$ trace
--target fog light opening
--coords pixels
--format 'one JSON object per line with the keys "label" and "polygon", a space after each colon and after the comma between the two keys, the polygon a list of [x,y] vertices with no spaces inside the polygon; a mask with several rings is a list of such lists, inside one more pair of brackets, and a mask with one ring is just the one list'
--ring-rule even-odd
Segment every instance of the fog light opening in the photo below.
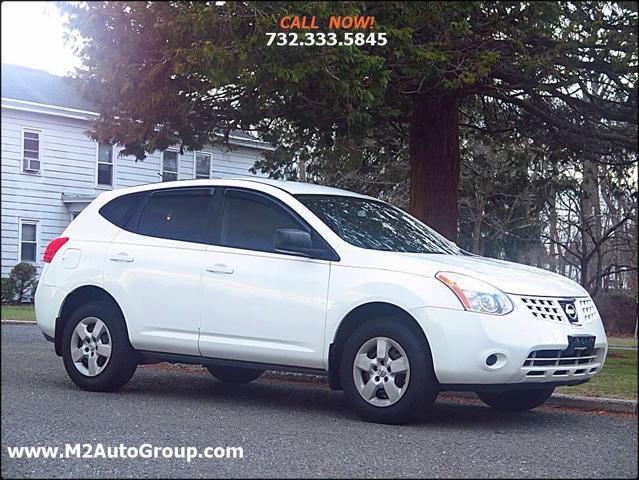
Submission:
{"label": "fog light opening", "polygon": [[491,370],[495,370],[500,369],[505,366],[507,362],[507,357],[505,353],[499,352],[493,352],[495,353],[490,353],[486,356],[484,360],[485,368]]}

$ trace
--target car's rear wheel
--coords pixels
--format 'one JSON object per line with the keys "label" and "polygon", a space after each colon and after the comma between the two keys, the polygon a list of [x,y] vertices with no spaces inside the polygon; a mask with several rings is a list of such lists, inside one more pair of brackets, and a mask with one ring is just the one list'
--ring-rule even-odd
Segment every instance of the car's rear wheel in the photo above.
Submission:
{"label": "car's rear wheel", "polygon": [[82,389],[93,391],[114,391],[126,384],[135,372],[137,365],[136,355],[130,344],[124,322],[120,311],[108,302],[97,301],[85,304],[77,308],[70,316],[63,330],[62,339],[62,355],[66,371],[73,382]]}
{"label": "car's rear wheel", "polygon": [[478,396],[484,403],[493,408],[505,411],[524,411],[536,408],[544,403],[552,394],[555,388],[551,387],[543,387],[541,388],[529,388],[517,390],[512,390],[498,393],[488,392],[476,392]]}
{"label": "car's rear wheel", "polygon": [[264,372],[264,370],[244,368],[209,365],[205,365],[206,369],[218,380],[222,383],[239,384],[248,383],[260,377]]}
{"label": "car's rear wheel", "polygon": [[347,402],[363,419],[380,423],[399,424],[421,417],[430,409],[438,393],[429,348],[426,342],[420,340],[418,335],[407,326],[402,324],[395,318],[380,318],[369,321],[357,328],[346,341],[343,348],[340,369],[340,379]]}

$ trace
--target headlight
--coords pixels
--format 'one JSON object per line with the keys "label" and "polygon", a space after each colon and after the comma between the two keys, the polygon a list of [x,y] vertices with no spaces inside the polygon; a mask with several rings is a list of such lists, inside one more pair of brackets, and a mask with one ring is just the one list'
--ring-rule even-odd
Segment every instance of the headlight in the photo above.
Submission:
{"label": "headlight", "polygon": [[507,295],[495,287],[483,281],[461,274],[450,272],[439,272],[434,276],[453,291],[467,311],[497,315],[504,315],[513,311],[513,305]]}

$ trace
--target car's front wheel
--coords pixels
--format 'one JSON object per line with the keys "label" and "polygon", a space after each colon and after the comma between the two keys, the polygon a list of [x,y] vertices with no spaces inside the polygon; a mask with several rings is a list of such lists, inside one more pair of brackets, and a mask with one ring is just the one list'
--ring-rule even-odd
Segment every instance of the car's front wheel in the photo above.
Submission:
{"label": "car's front wheel", "polygon": [[400,424],[420,417],[430,409],[438,393],[429,348],[426,342],[420,340],[418,334],[395,318],[379,318],[363,324],[354,331],[344,344],[340,368],[340,379],[347,402],[366,420],[383,423]]}
{"label": "car's front wheel", "polygon": [[137,359],[134,351],[130,344],[122,315],[119,310],[107,302],[96,301],[85,304],[77,308],[70,316],[63,330],[62,339],[62,355],[65,368],[72,381],[80,388],[91,391],[114,391],[125,385],[135,372],[137,365]]}
{"label": "car's front wheel", "polygon": [[209,365],[205,365],[206,369],[218,380],[222,383],[239,384],[248,383],[260,377],[264,372],[264,370],[244,368]]}
{"label": "car's front wheel", "polygon": [[493,408],[505,411],[524,411],[536,408],[546,402],[554,391],[554,387],[543,387],[541,388],[533,388],[507,391],[498,393],[488,392],[476,392],[478,396],[484,403]]}

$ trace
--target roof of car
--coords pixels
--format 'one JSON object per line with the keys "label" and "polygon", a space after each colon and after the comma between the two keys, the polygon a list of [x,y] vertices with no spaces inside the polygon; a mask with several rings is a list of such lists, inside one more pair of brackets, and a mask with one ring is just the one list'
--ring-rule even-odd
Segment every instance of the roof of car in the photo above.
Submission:
{"label": "roof of car", "polygon": [[349,196],[366,198],[366,196],[358,193],[342,189],[315,184],[310,183],[286,181],[262,178],[241,178],[244,180],[270,185],[284,190],[293,195],[301,195],[305,194],[310,195],[314,194],[321,195],[330,195]]}
{"label": "roof of car", "polygon": [[237,178],[213,179],[183,180],[148,184],[110,191],[106,197],[113,197],[135,192],[170,188],[187,187],[215,186],[248,187],[253,186],[250,184],[265,185],[280,189],[292,195],[322,195],[345,196],[363,198],[371,198],[367,196],[346,190],[314,184],[309,183],[285,181],[256,177],[239,177]]}

